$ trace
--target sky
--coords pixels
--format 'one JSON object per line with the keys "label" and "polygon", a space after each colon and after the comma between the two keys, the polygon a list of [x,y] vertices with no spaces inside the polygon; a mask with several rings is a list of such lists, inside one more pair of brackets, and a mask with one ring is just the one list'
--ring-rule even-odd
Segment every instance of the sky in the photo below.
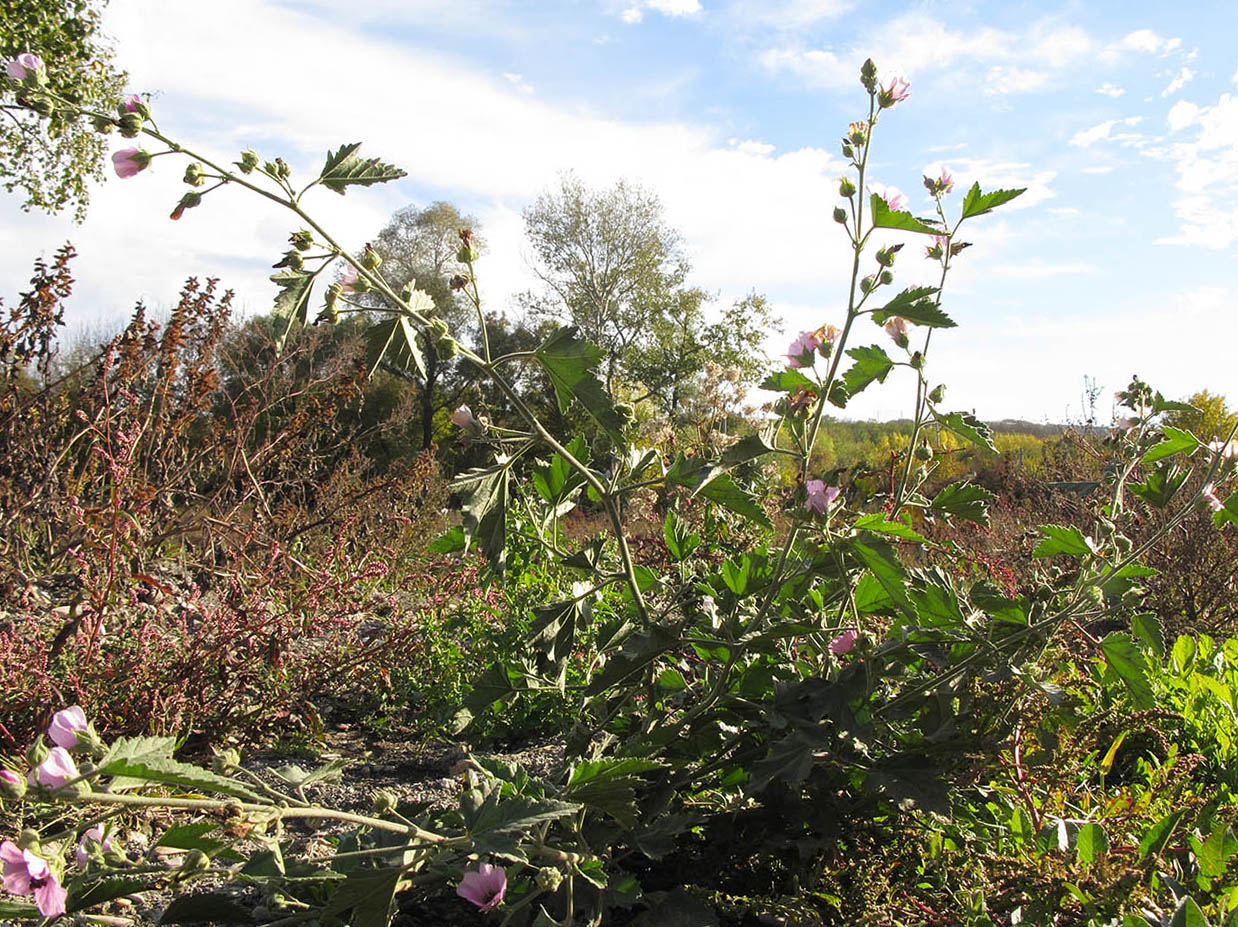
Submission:
{"label": "sky", "polygon": [[[947,405],[993,419],[1080,420],[1086,378],[1101,388],[1100,415],[1135,372],[1174,399],[1205,389],[1238,397],[1238,48],[1238,4],[1214,2],[852,2],[842,0],[352,0],[346,5],[322,0],[111,0],[104,20],[133,91],[150,92],[160,129],[205,154],[233,161],[244,147],[284,158],[305,182],[315,176],[328,149],[350,141],[408,171],[404,180],[343,196],[316,190],[305,204],[340,240],[360,246],[399,208],[447,199],[478,219],[489,247],[477,271],[483,298],[492,310],[514,306],[513,295],[537,286],[520,213],[569,170],[595,188],[626,178],[656,193],[688,248],[693,281],[726,305],[754,290],[767,296],[784,329],[770,334],[768,353],[777,359],[798,331],[842,321],[851,262],[846,236],[830,219],[845,166],[837,140],[867,110],[858,67],[871,55],[883,77],[906,76],[912,96],[881,116],[870,162],[871,179],[900,188],[921,215],[930,207],[921,173],[944,163],[960,182],[948,205],[958,210],[964,185],[1029,188],[1020,199],[963,227],[970,247],[958,259],[941,304],[960,326],[933,336],[927,375],[947,385]],[[183,192],[183,163],[169,156],[136,177],[99,185],[85,223],[21,212],[19,198],[0,194],[0,294],[11,303],[28,281],[32,260],[71,239],[79,251],[69,324],[91,330],[121,323],[139,299],[154,310],[172,304],[186,276],[218,277],[246,314],[268,311],[276,288],[266,280],[297,221],[244,190],[220,190],[176,223],[167,216]],[[889,419],[909,415],[915,395],[909,370],[851,403],[842,417]],[[908,241],[895,267],[898,287],[936,281],[915,236],[881,238]],[[882,331],[864,320],[853,344],[890,344]]]}

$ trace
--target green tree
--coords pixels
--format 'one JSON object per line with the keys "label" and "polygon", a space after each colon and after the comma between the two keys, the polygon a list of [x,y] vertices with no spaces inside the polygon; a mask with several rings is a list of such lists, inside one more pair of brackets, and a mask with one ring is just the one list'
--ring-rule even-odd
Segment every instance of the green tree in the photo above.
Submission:
{"label": "green tree", "polygon": [[[55,213],[72,206],[76,220],[83,219],[89,200],[89,179],[102,180],[107,138],[93,131],[89,123],[56,111],[46,120],[15,103],[20,86],[0,74],[0,106],[4,117],[0,122],[0,182],[8,192],[20,191],[25,197],[24,208]],[[101,12],[106,0],[5,0],[0,6],[0,59],[8,60],[27,52],[39,55],[47,65],[48,88],[76,104],[112,111],[121,95],[127,75],[114,68],[112,48],[102,37],[100,27]]]}
{"label": "green tree", "polygon": [[1167,417],[1167,423],[1176,427],[1188,429],[1205,441],[1216,441],[1226,438],[1238,417],[1238,413],[1230,410],[1223,395],[1210,393],[1206,388],[1190,396],[1186,402],[1199,411],[1189,412],[1176,412]]}

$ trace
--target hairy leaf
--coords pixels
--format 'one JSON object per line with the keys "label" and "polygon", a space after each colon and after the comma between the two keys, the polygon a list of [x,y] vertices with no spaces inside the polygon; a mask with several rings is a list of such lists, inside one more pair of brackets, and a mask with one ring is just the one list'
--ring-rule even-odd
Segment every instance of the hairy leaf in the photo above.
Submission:
{"label": "hairy leaf", "polygon": [[964,481],[947,485],[930,501],[930,509],[951,516],[956,516],[985,526],[989,526],[989,505],[998,497],[984,488]]}
{"label": "hairy leaf", "polygon": [[962,412],[955,412],[944,414],[933,411],[933,417],[943,427],[976,446],[987,450],[996,455],[997,449],[992,440],[992,430],[988,425],[970,413]]}
{"label": "hairy leaf", "polygon": [[873,226],[879,228],[887,228],[934,235],[944,234],[940,224],[933,224],[915,217],[910,212],[891,210],[882,197],[875,193],[870,195],[870,202]]}
{"label": "hairy leaf", "polygon": [[1058,555],[1087,556],[1095,552],[1095,546],[1091,539],[1085,537],[1079,529],[1073,526],[1041,525],[1038,530],[1046,536],[1033,550],[1033,557],[1045,557]]}
{"label": "hairy leaf", "polygon": [[1000,189],[983,193],[977,181],[969,190],[964,199],[962,215],[964,219],[988,213],[993,209],[1019,196],[1026,191],[1026,188],[1008,189]]}
{"label": "hairy leaf", "polygon": [[362,143],[354,143],[341,146],[335,153],[329,152],[323,169],[318,180],[322,185],[342,195],[348,186],[353,185],[369,186],[373,184],[386,182],[406,176],[406,172],[377,158],[364,159],[355,155]]}
{"label": "hairy leaf", "polygon": [[1101,641],[1101,649],[1107,664],[1117,675],[1130,693],[1133,705],[1138,710],[1151,710],[1155,703],[1152,689],[1148,677],[1148,667],[1145,655],[1126,632],[1112,632]]}
{"label": "hairy leaf", "polygon": [[463,522],[462,526],[467,545],[478,544],[494,572],[501,577],[506,567],[506,524],[510,471],[510,460],[501,459],[491,466],[468,471],[455,479],[451,484],[453,490],[461,493],[464,497],[462,512]]}
{"label": "hairy leaf", "polygon": [[845,353],[856,361],[843,375],[842,380],[848,396],[853,397],[874,381],[883,382],[894,366],[894,362],[881,347],[874,345],[849,349]]}
{"label": "hairy leaf", "polygon": [[601,349],[579,337],[576,327],[565,327],[557,331],[534,352],[549,375],[561,410],[565,411],[575,398],[618,446],[623,443],[622,434],[625,422],[595,372],[602,355]]}

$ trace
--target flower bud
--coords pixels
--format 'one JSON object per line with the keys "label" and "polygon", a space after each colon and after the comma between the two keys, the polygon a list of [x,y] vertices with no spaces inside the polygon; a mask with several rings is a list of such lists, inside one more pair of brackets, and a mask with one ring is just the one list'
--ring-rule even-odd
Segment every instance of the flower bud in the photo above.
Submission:
{"label": "flower bud", "polygon": [[278,157],[275,160],[275,168],[274,172],[276,177],[280,179],[287,179],[290,175],[290,167],[282,158]]}
{"label": "flower bud", "polygon": [[547,892],[554,892],[558,889],[563,880],[563,874],[558,868],[552,867],[544,867],[539,869],[535,877],[535,884],[539,890]]}
{"label": "flower bud", "polygon": [[842,155],[849,159],[854,159],[855,152],[848,139],[843,139],[841,147]]}
{"label": "flower bud", "polygon": [[274,267],[288,267],[294,270],[298,270],[302,269],[304,262],[300,252],[295,249],[291,249],[286,251],[281,259]]}
{"label": "flower bud", "polygon": [[448,336],[439,339],[435,342],[435,346],[438,356],[444,361],[449,360],[456,356],[459,350],[459,346],[455,339]]}
{"label": "flower bud", "polygon": [[862,64],[860,75],[860,81],[863,87],[870,93],[875,91],[877,79],[877,69],[873,61],[870,57]]}
{"label": "flower bud", "polygon": [[916,445],[915,454],[916,459],[926,462],[930,461],[933,456],[933,452],[931,446],[926,443]]}
{"label": "flower bud", "polygon": [[851,143],[857,147],[862,147],[867,143],[869,135],[869,125],[867,121],[858,121],[850,124],[848,129],[847,138]]}
{"label": "flower bud", "polygon": [[38,832],[27,827],[20,832],[15,842],[21,848],[32,852],[38,854],[41,848],[41,839]]}
{"label": "flower bud", "polygon": [[435,318],[430,324],[430,331],[436,340],[447,336],[450,330],[447,322],[442,319]]}
{"label": "flower bud", "polygon": [[290,243],[297,251],[307,251],[312,247],[313,241],[313,236],[311,231],[303,229],[291,234],[289,238]]}
{"label": "flower bud", "polygon": [[876,278],[871,275],[862,278],[860,282],[860,288],[863,293],[867,294],[873,291],[878,285]]}
{"label": "flower bud", "polygon": [[197,162],[191,162],[186,168],[183,181],[190,186],[199,187],[205,182],[204,170],[202,165]]}
{"label": "flower bud", "polygon": [[876,254],[876,259],[879,265],[883,267],[891,267],[894,263],[896,254],[899,249],[899,245],[878,250]]}
{"label": "flower bud", "polygon": [[50,750],[43,738],[40,734],[30,745],[25,754],[28,765],[32,768],[40,766],[49,756]]}
{"label": "flower bud", "polygon": [[151,118],[151,111],[148,100],[139,94],[130,94],[121,103],[119,110],[122,114],[127,113],[132,113],[137,115],[144,120]]}
{"label": "flower bud", "polygon": [[119,129],[121,135],[126,138],[135,138],[140,134],[143,121],[141,116],[136,113],[125,112],[120,116],[117,122]]}
{"label": "flower bud", "polygon": [[260,159],[256,152],[247,149],[241,153],[240,160],[236,164],[243,174],[249,174],[258,166]]}
{"label": "flower bud", "polygon": [[212,760],[212,770],[216,773],[222,775],[227,773],[240,764],[241,758],[239,750],[232,748],[226,748],[217,753]]}
{"label": "flower bud", "polygon": [[879,279],[882,284],[887,285],[891,284],[894,280],[894,276],[892,272],[887,270],[881,272]]}
{"label": "flower bud", "polygon": [[186,852],[180,868],[180,873],[189,874],[207,871],[211,866],[211,862],[210,858],[206,853],[199,849],[191,849]]}
{"label": "flower bud", "polygon": [[18,100],[41,117],[46,118],[50,118],[55,112],[55,105],[53,100],[49,97],[42,95],[29,99],[24,99]]}
{"label": "flower bud", "polygon": [[846,224],[848,218],[846,211],[843,207],[835,207],[833,211],[833,217],[834,221],[840,224]]}
{"label": "flower bud", "polygon": [[945,392],[945,388],[944,384],[938,384],[929,394],[929,400],[936,404],[940,403],[944,400]]}
{"label": "flower bud", "polygon": [[362,266],[369,270],[377,270],[382,263],[382,257],[371,245],[367,243],[359,260]]}
{"label": "flower bud", "polygon": [[386,790],[380,789],[375,791],[372,797],[371,809],[374,814],[380,815],[395,811],[398,804],[398,800],[397,796]]}
{"label": "flower bud", "polygon": [[845,198],[850,198],[856,193],[856,185],[847,177],[843,177],[840,182],[839,189],[839,195]]}
{"label": "flower bud", "polygon": [[911,367],[916,370],[922,370],[924,365],[924,359],[923,354],[919,351],[915,351],[910,360]]}
{"label": "flower bud", "polygon": [[461,274],[454,274],[449,281],[449,287],[453,290],[463,290],[468,284],[470,279],[466,276]]}
{"label": "flower bud", "polygon": [[340,318],[340,314],[333,302],[324,306],[315,319],[314,325],[322,323],[333,325],[338,324]]}
{"label": "flower bud", "polygon": [[179,220],[182,216],[185,210],[196,207],[201,203],[202,199],[201,195],[195,192],[189,192],[184,194],[179,202],[170,215],[171,220]]}
{"label": "flower bud", "polygon": [[0,798],[15,801],[21,800],[25,795],[27,788],[27,783],[19,774],[8,769],[0,769]]}
{"label": "flower bud", "polygon": [[92,126],[97,133],[102,134],[110,133],[117,125],[116,120],[106,116],[100,115],[96,115],[90,118]]}

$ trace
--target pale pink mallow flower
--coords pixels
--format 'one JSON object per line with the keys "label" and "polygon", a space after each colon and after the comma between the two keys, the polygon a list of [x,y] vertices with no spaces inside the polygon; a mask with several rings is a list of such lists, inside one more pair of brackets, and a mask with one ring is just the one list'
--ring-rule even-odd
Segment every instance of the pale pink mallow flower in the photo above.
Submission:
{"label": "pale pink mallow flower", "polygon": [[1220,441],[1212,442],[1209,446],[1212,451],[1219,454],[1224,459],[1233,459],[1238,457],[1238,439],[1225,443]]}
{"label": "pale pink mallow flower", "polygon": [[357,285],[359,281],[358,273],[355,268],[349,268],[341,277],[339,281],[342,292],[351,294],[356,292]]}
{"label": "pale pink mallow flower", "polygon": [[476,871],[471,871],[464,874],[457,888],[457,895],[469,901],[482,910],[492,910],[503,900],[507,887],[507,882],[505,870],[487,863],[481,863]]}
{"label": "pale pink mallow flower", "polygon": [[824,513],[830,505],[834,503],[841,494],[841,490],[834,486],[826,486],[823,480],[809,480],[804,483],[807,494],[805,506],[810,512]]}
{"label": "pale pink mallow flower", "polygon": [[36,75],[44,70],[44,61],[36,54],[27,52],[20,54],[6,64],[5,72],[9,78],[19,81],[24,81],[27,77]]}
{"label": "pale pink mallow flower", "polygon": [[115,172],[122,179],[132,177],[148,167],[151,161],[151,154],[139,148],[127,148],[116,152],[112,157]]}
{"label": "pale pink mallow flower", "polygon": [[39,785],[52,789],[58,789],[68,782],[79,778],[79,772],[72,757],[65,748],[57,746],[52,748],[44,762],[27,774],[27,780],[30,785]]}
{"label": "pale pink mallow flower", "polygon": [[11,894],[22,897],[33,896],[39,912],[45,917],[56,917],[65,914],[67,893],[45,859],[6,840],[0,843],[0,859],[3,863],[2,883],[5,890]]}
{"label": "pale pink mallow flower", "polygon": [[892,107],[897,103],[906,100],[910,95],[910,84],[904,77],[898,76],[891,79],[888,84],[881,85],[878,95],[878,103],[883,109]]}
{"label": "pale pink mallow flower", "polygon": [[901,347],[905,347],[908,342],[908,324],[907,320],[901,317],[895,316],[889,319],[883,327],[887,334]]}
{"label": "pale pink mallow flower", "polygon": [[1225,509],[1225,505],[1217,496],[1215,492],[1215,487],[1211,482],[1204,486],[1201,494],[1203,500],[1213,512],[1219,512]]}
{"label": "pale pink mallow flower", "polygon": [[899,189],[893,186],[875,186],[874,189],[891,211],[903,211],[907,204],[907,198]]}
{"label": "pale pink mallow flower", "polygon": [[859,636],[858,631],[854,629],[850,629],[839,635],[829,642],[828,647],[828,651],[835,656],[839,656],[847,654],[852,650]]}
{"label": "pale pink mallow flower", "polygon": [[104,852],[110,851],[113,847],[110,838],[105,837],[102,825],[97,825],[83,832],[75,851],[75,856],[78,867],[84,870],[88,866],[90,855],[90,848],[92,843],[100,844]]}
{"label": "pale pink mallow flower", "polygon": [[53,743],[66,749],[71,749],[77,746],[79,742],[78,733],[86,731],[89,726],[83,709],[77,705],[73,705],[54,714],[48,729],[48,736]]}
{"label": "pale pink mallow flower", "polygon": [[8,769],[0,768],[0,798],[7,798],[15,800],[21,799],[25,794],[27,786],[26,782],[18,773]]}
{"label": "pale pink mallow flower", "polygon": [[462,405],[452,412],[450,420],[453,424],[462,429],[468,430],[474,428],[477,423],[475,418],[468,405]]}
{"label": "pale pink mallow flower", "polygon": [[797,338],[792,342],[786,354],[789,368],[800,368],[812,366],[814,362],[814,356],[822,343],[815,332],[801,332]]}
{"label": "pale pink mallow flower", "polygon": [[144,102],[140,94],[135,93],[124,96],[121,105],[125,113],[135,113]]}

